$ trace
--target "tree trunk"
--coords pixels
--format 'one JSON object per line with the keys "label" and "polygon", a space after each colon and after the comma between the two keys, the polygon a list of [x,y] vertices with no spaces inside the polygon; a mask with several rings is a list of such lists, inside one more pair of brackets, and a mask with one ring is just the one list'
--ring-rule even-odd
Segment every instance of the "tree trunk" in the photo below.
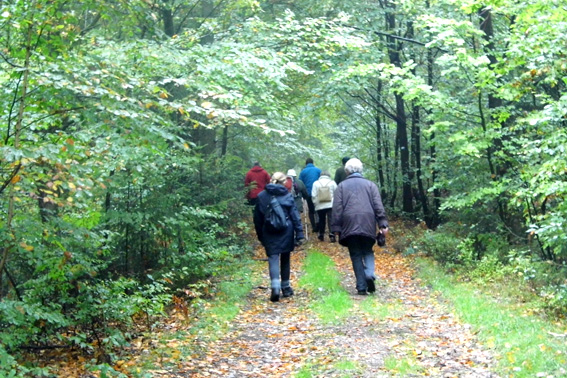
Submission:
{"label": "tree trunk", "polygon": [[[402,210],[407,213],[413,213],[413,201],[412,188],[410,174],[410,166],[407,127],[407,120],[405,108],[405,103],[401,94],[395,93],[396,109],[396,118],[398,147],[400,152],[400,161],[402,172]],[[401,67],[400,52],[402,45],[396,41],[394,37],[387,37],[388,54],[391,63],[397,67]],[[395,5],[387,0],[386,5],[386,23],[388,30],[395,34],[396,22],[394,10],[395,10]]]}
{"label": "tree trunk", "polygon": [[[208,155],[214,153],[216,146],[216,130],[213,128],[209,128],[202,126],[207,123],[206,117],[195,117],[200,121],[200,125],[196,128],[194,128],[192,134],[193,140],[203,154]],[[214,5],[211,0],[202,0],[201,15],[203,19],[209,18],[213,15]],[[214,35],[209,33],[201,38],[200,43],[203,45],[212,44],[214,41]]]}
{"label": "tree trunk", "polygon": [[161,11],[164,25],[164,33],[170,37],[171,37],[175,34],[175,30],[173,18],[173,13],[171,9],[167,7],[167,2],[165,2],[164,7]]}
{"label": "tree trunk", "polygon": [[418,193],[417,197],[421,203],[423,215],[425,219],[430,218],[430,212],[428,202],[427,194],[425,190],[422,177],[421,154],[421,146],[420,107],[414,105],[412,115],[412,150],[415,162],[416,172],[416,180],[418,189],[417,193]]}
{"label": "tree trunk", "polygon": [[226,156],[227,152],[228,140],[228,130],[229,126],[227,125],[225,125],[223,129],[223,133],[221,149],[221,156]]}
{"label": "tree trunk", "polygon": [[[415,167],[415,174],[417,185],[417,189],[415,198],[420,201],[424,218],[429,218],[429,208],[427,194],[424,187],[422,176],[421,153],[422,155],[421,146],[421,128],[420,107],[414,103],[412,106],[412,117],[411,140],[411,144],[413,160],[413,164]],[[408,38],[414,39],[414,30],[412,22],[408,22],[407,26],[408,30]],[[410,58],[414,61],[419,61],[412,50]],[[413,68],[413,73],[417,78],[417,69]]]}
{"label": "tree trunk", "polygon": [[[426,220],[427,226],[432,229],[437,227],[440,223],[440,219],[439,210],[441,205],[440,200],[440,189],[436,186],[438,171],[436,165],[436,148],[435,133],[432,133],[429,139],[430,147],[430,161],[432,176],[432,181],[431,185],[434,187],[433,194],[433,208],[431,211],[431,217]],[[434,78],[433,71],[434,59],[432,50],[428,50],[427,55],[427,71],[428,69],[427,77],[428,85],[433,89]]]}
{"label": "tree trunk", "polygon": [[[484,37],[488,43],[486,47],[488,51],[487,56],[492,66],[497,63],[497,59],[494,54],[494,42],[493,44],[494,33],[491,9],[487,7],[479,10],[480,24],[480,28],[484,33]],[[501,138],[497,137],[491,141],[493,142],[487,149],[487,157],[492,179],[496,181],[505,173],[505,169],[497,163],[494,158],[495,152],[501,150],[503,146]],[[492,116],[493,111],[502,105],[502,100],[496,97],[490,90],[488,96],[488,106],[489,112],[488,117],[485,117],[483,110],[482,97],[482,93],[479,94],[479,108],[483,130],[486,134],[488,130],[488,123]],[[506,213],[502,200],[498,198],[498,210],[499,216],[502,222],[506,223]]]}
{"label": "tree trunk", "polygon": [[[383,202],[387,201],[386,182],[384,172],[384,167],[386,163],[385,158],[385,154],[382,147],[384,143],[383,126],[381,120],[381,114],[378,110],[378,103],[376,106],[375,122],[376,130],[376,152],[378,173],[378,177],[381,195]],[[382,83],[379,79],[377,87],[377,99],[380,99],[382,95]]]}

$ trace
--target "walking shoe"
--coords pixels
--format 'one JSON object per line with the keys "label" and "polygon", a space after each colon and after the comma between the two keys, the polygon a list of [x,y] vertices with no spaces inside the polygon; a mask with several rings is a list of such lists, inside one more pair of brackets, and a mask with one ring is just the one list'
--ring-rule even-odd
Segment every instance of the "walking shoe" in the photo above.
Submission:
{"label": "walking shoe", "polygon": [[282,294],[284,298],[289,297],[294,295],[294,292],[292,288],[291,287],[287,287],[282,289]]}
{"label": "walking shoe", "polygon": [[274,302],[278,302],[280,298],[280,290],[278,289],[271,289],[271,292],[270,301]]}
{"label": "walking shoe", "polygon": [[324,235],[319,235],[318,238],[320,241],[324,241]]}
{"label": "walking shoe", "polygon": [[335,243],[336,241],[336,239],[334,235],[331,235],[329,236],[330,240],[331,243]]}
{"label": "walking shoe", "polygon": [[357,293],[359,295],[368,295],[367,291],[365,290],[358,290]]}
{"label": "walking shoe", "polygon": [[376,290],[375,284],[373,279],[366,279],[367,286],[368,288],[368,292],[370,293],[374,293]]}

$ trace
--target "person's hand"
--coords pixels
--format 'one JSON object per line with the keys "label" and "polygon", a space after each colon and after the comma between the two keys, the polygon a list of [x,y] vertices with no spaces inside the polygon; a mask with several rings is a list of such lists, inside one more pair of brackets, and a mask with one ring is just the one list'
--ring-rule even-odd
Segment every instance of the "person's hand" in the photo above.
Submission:
{"label": "person's hand", "polygon": [[305,239],[303,238],[298,238],[297,240],[296,238],[295,244],[296,246],[300,246],[305,243]]}
{"label": "person's hand", "polygon": [[385,235],[389,232],[389,228],[387,227],[383,228],[380,228],[380,232]]}

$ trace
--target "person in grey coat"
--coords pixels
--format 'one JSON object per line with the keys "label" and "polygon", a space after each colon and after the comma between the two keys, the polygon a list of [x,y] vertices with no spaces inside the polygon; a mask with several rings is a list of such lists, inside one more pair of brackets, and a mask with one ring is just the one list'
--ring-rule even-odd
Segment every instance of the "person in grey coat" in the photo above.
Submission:
{"label": "person in grey coat", "polygon": [[[271,176],[271,181],[258,196],[258,201],[255,208],[254,215],[254,224],[258,239],[264,247],[268,258],[269,270],[271,282],[271,291],[270,300],[276,303],[280,298],[280,292],[284,297],[288,297],[294,294],[290,284],[290,254],[296,245],[302,244],[304,240],[303,228],[295,202],[292,196],[285,187],[286,177],[282,172],[276,172]],[[287,217],[287,223],[286,227],[283,231],[271,232],[265,226],[265,219],[272,196],[274,196],[280,204]]]}
{"label": "person in grey coat", "polygon": [[303,199],[307,200],[309,196],[305,184],[300,180],[297,177],[296,171],[293,169],[289,169],[287,172],[287,176],[286,187],[290,192],[294,198],[296,206],[300,214],[303,213]]}
{"label": "person in grey coat", "polygon": [[356,287],[358,295],[366,295],[370,292],[375,292],[375,262],[372,248],[376,240],[377,228],[378,224],[381,233],[386,234],[388,230],[388,222],[379,191],[376,184],[362,176],[363,165],[359,159],[354,158],[346,161],[345,168],[348,177],[339,184],[334,194],[332,213],[331,230],[338,238],[340,244],[348,248],[356,279]]}

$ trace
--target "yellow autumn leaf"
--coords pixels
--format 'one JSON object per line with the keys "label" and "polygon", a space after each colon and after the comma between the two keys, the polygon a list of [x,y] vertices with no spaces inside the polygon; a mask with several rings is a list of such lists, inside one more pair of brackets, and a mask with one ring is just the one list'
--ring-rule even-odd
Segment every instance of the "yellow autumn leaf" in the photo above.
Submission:
{"label": "yellow autumn leaf", "polygon": [[26,244],[25,242],[21,242],[20,245],[20,246],[26,250],[31,252],[32,251],[34,250],[34,247]]}
{"label": "yellow autumn leaf", "polygon": [[76,186],[71,182],[68,183],[69,188],[73,190],[76,189]]}
{"label": "yellow autumn leaf", "polygon": [[201,106],[206,109],[207,109],[211,108],[213,104],[210,102],[206,101],[202,103]]}
{"label": "yellow autumn leaf", "polygon": [[15,175],[11,180],[10,182],[13,184],[14,184],[18,183],[21,179],[21,176],[19,175]]}

